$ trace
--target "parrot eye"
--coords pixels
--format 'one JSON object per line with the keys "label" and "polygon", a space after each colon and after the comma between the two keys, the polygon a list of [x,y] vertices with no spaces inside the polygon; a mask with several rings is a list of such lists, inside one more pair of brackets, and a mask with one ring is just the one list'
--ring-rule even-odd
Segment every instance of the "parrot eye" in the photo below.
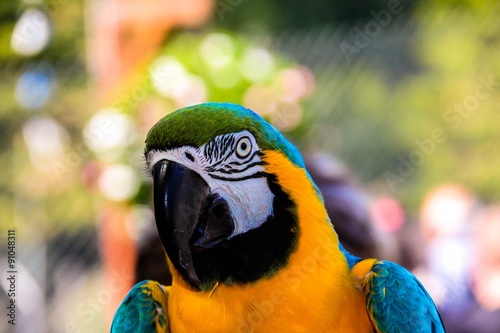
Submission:
{"label": "parrot eye", "polygon": [[252,145],[250,139],[247,137],[243,137],[237,142],[236,149],[236,153],[239,158],[243,158],[247,157],[250,153],[252,149]]}

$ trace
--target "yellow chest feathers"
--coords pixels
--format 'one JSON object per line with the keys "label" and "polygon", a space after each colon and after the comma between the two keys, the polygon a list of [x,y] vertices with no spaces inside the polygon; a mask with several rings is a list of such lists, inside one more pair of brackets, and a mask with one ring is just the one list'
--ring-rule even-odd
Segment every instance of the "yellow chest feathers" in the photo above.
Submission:
{"label": "yellow chest feathers", "polygon": [[183,286],[177,284],[172,287],[169,299],[169,314],[172,333],[192,332],[324,332],[374,332],[368,318],[364,297],[355,287],[347,272],[332,271],[322,265],[322,260],[330,256],[326,248],[318,246],[317,251],[310,256],[301,258],[301,265],[294,265],[270,279],[243,286],[233,286],[219,285],[212,292],[194,293]]}
{"label": "yellow chest feathers", "polygon": [[[307,181],[304,170],[291,166],[289,161],[277,153],[269,153],[265,155],[269,161],[268,172],[278,175],[280,185],[297,204],[300,234],[296,250],[291,254],[288,264],[269,278],[263,278],[257,282],[243,285],[231,285],[219,284],[210,292],[194,292],[185,285],[177,272],[173,271],[173,282],[168,301],[171,332],[175,333],[192,332],[288,332],[373,332],[366,309],[365,297],[356,287],[354,279],[351,275],[346,261],[339,249],[337,237],[330,224],[323,206],[311,184]],[[272,169],[279,166],[280,170]]]}

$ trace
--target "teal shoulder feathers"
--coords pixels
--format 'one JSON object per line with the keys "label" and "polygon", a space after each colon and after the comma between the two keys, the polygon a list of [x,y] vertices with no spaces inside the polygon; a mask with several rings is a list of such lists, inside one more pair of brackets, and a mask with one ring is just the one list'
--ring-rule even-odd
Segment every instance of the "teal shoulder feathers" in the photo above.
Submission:
{"label": "teal shoulder feathers", "polygon": [[156,282],[147,280],[138,283],[131,289],[119,307],[113,319],[111,329],[111,333],[160,333],[169,332],[168,326],[167,301],[168,295],[162,286]]}
{"label": "teal shoulder feathers", "polygon": [[379,332],[388,333],[404,332],[413,333],[441,333],[445,331],[441,318],[434,303],[424,288],[414,275],[401,266],[389,261],[378,261],[372,268],[367,277],[365,288],[367,295],[367,308],[372,320]]}

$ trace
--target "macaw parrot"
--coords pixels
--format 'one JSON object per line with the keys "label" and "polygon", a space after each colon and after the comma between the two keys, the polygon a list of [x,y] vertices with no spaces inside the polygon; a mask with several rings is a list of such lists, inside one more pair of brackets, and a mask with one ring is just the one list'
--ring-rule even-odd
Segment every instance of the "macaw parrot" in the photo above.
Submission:
{"label": "macaw parrot", "polygon": [[406,269],[390,261],[358,258],[346,251],[340,243],[325,209],[322,196],[305,168],[300,152],[274,128],[256,113],[238,105],[226,103],[204,103],[181,109],[162,118],[149,132],[146,139],[145,156],[147,171],[152,176],[155,217],[158,231],[167,256],[166,260],[172,275],[172,285],[167,290],[168,304],[157,302],[157,296],[134,287],[116,313],[113,324],[117,332],[143,332],[137,326],[155,328],[157,332],[181,333],[186,332],[385,332],[446,332],[434,303],[420,282]]}

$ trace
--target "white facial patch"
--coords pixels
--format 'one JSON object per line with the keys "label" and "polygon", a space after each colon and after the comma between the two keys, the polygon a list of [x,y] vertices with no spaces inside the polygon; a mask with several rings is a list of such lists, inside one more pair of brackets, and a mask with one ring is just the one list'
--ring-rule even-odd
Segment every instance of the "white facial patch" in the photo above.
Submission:
{"label": "white facial patch", "polygon": [[253,178],[240,181],[230,182],[218,180],[209,185],[213,191],[219,194],[228,202],[235,225],[235,229],[231,237],[256,228],[263,224],[272,213],[274,194],[270,191],[266,178]]}
{"label": "white facial patch", "polygon": [[273,204],[274,196],[270,189],[266,178],[263,174],[264,170],[260,150],[252,134],[246,130],[242,132],[221,135],[198,148],[186,146],[164,151],[158,150],[149,152],[147,159],[147,164],[150,175],[155,164],[162,160],[166,160],[178,163],[199,174],[209,186],[211,193],[217,193],[227,201],[235,225],[235,229],[231,237],[256,228],[263,224],[273,212]]}

